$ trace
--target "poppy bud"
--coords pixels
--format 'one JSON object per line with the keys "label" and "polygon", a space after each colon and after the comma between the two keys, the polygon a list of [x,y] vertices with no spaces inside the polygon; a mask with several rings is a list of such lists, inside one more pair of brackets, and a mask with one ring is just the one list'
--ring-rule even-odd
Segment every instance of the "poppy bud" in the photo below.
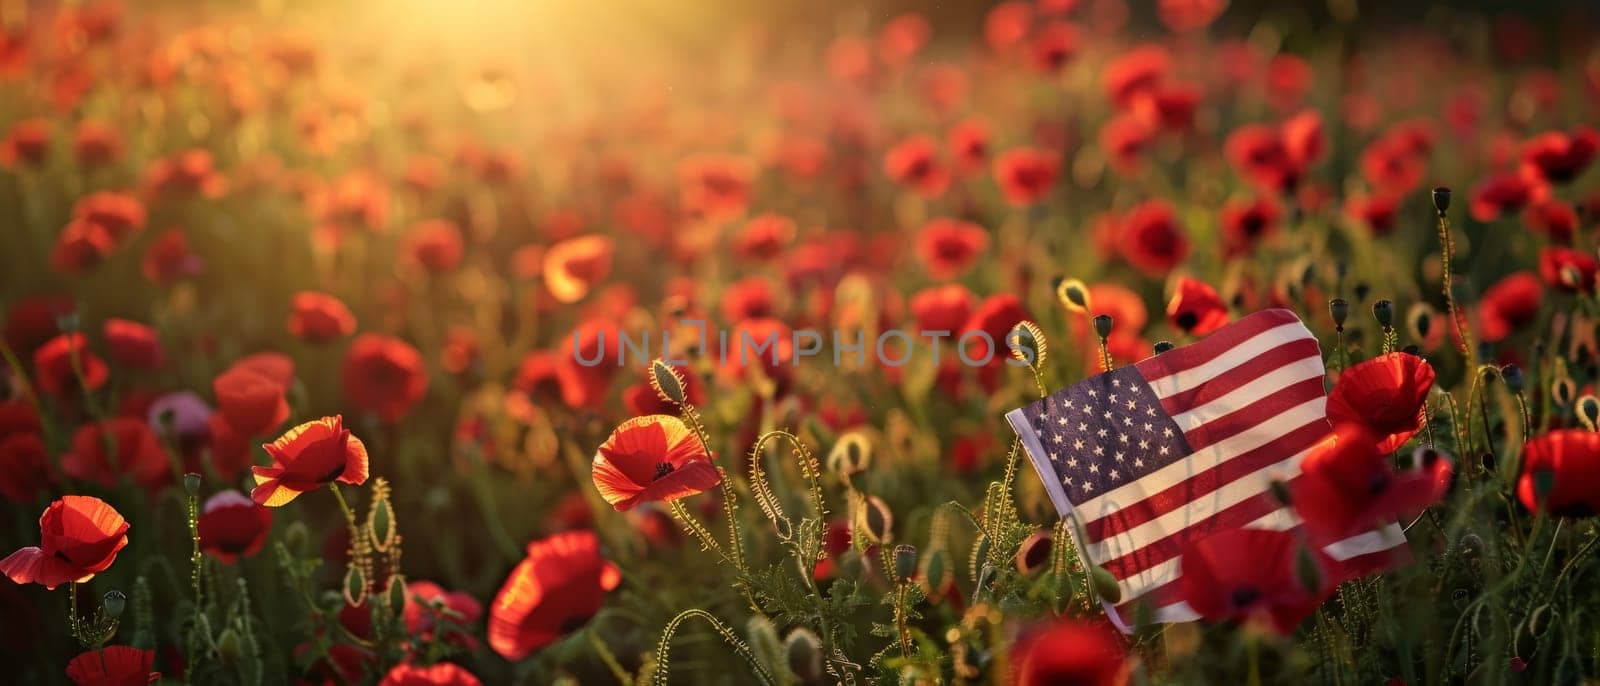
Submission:
{"label": "poppy bud", "polygon": [[884,501],[875,496],[868,496],[862,509],[860,525],[865,532],[867,541],[880,544],[887,542],[891,533],[893,520],[892,512]]}
{"label": "poppy bud", "polygon": [[1097,565],[1089,565],[1091,581],[1096,593],[1104,602],[1108,602],[1114,605],[1121,600],[1121,590],[1114,576],[1108,571]]}
{"label": "poppy bud", "polygon": [[1342,329],[1349,313],[1349,302],[1342,298],[1334,298],[1329,303],[1329,312],[1336,326]]}
{"label": "poppy bud", "polygon": [[1286,483],[1280,480],[1275,479],[1270,482],[1269,487],[1271,492],[1276,500],[1286,506],[1292,505],[1292,499],[1289,488]]}
{"label": "poppy bud", "polygon": [[1432,201],[1437,212],[1442,215],[1447,211],[1450,205],[1451,197],[1451,191],[1448,187],[1440,186],[1432,189]]}
{"label": "poppy bud", "polygon": [[390,608],[404,609],[406,603],[407,589],[407,585],[403,576],[396,574],[389,578],[387,590],[387,602]]}
{"label": "poppy bud", "polygon": [[917,562],[917,549],[913,546],[905,544],[897,545],[894,552],[894,561],[896,580],[902,583],[908,582],[915,577]]}
{"label": "poppy bud", "polygon": [[1412,338],[1419,341],[1426,340],[1430,332],[1434,314],[1431,307],[1424,303],[1419,302],[1413,304],[1407,311],[1407,324]]}
{"label": "poppy bud", "polygon": [[804,628],[796,628],[786,638],[784,644],[787,663],[789,668],[804,683],[820,683],[823,679],[822,653],[819,639],[813,632]]}
{"label": "poppy bud", "polygon": [[359,607],[366,601],[368,592],[366,579],[365,575],[359,566],[351,565],[348,569],[343,584],[343,597],[347,605],[354,607]]}
{"label": "poppy bud", "polygon": [[1315,594],[1320,588],[1322,581],[1322,571],[1308,548],[1302,547],[1297,550],[1296,561],[1296,575],[1298,580],[1307,591]]}
{"label": "poppy bud", "polygon": [[1590,431],[1600,431],[1600,399],[1591,394],[1586,394],[1578,399],[1577,408],[1579,417]]}
{"label": "poppy bud", "polygon": [[198,494],[201,484],[201,474],[190,472],[184,475],[183,482],[185,490],[189,495],[193,496]]}
{"label": "poppy bud", "polygon": [[1079,279],[1061,279],[1056,284],[1055,291],[1059,301],[1068,310],[1080,314],[1087,314],[1090,310],[1092,304],[1087,287]]}
{"label": "poppy bud", "polygon": [[217,640],[217,648],[218,656],[224,664],[234,664],[242,655],[242,649],[241,640],[236,630],[230,626],[223,630]]}
{"label": "poppy bud", "polygon": [[1097,336],[1102,339],[1108,338],[1113,329],[1113,320],[1110,315],[1100,314],[1093,317],[1093,323]]}
{"label": "poppy bud", "polygon": [[1019,572],[1025,575],[1031,575],[1040,571],[1050,562],[1052,550],[1052,540],[1050,532],[1042,530],[1035,532],[1025,539],[1019,547],[1016,557],[1016,567]]}
{"label": "poppy bud", "polygon": [[1460,537],[1458,544],[1464,557],[1474,558],[1479,556],[1483,553],[1484,547],[1484,541],[1476,534],[1471,532],[1467,532]]}
{"label": "poppy bud", "polygon": [[1175,348],[1175,344],[1170,341],[1162,340],[1156,342],[1153,347],[1154,354],[1161,354],[1169,351]]}
{"label": "poppy bud", "polygon": [[1039,326],[1032,321],[1022,320],[1007,335],[1006,340],[1010,355],[1019,362],[1029,367],[1038,368],[1044,363],[1047,353],[1047,349],[1043,333]]}
{"label": "poppy bud", "polygon": [[387,552],[397,542],[398,536],[394,520],[393,509],[390,503],[385,489],[382,496],[376,499],[370,509],[366,527],[374,548],[380,552]]}
{"label": "poppy bud", "polygon": [[657,358],[651,362],[650,368],[649,381],[651,387],[662,400],[680,406],[686,404],[685,382],[680,372],[674,367],[665,363],[663,359]]}
{"label": "poppy bud", "polygon": [[831,450],[827,459],[828,468],[836,474],[847,475],[862,472],[870,466],[872,453],[871,443],[862,433],[853,431],[842,435]]}
{"label": "poppy bud", "polygon": [[126,597],[124,593],[118,590],[113,590],[106,593],[103,598],[103,606],[105,615],[110,618],[114,619],[118,617],[123,613],[126,603]]}
{"label": "poppy bud", "polygon": [[1357,302],[1364,302],[1366,297],[1370,292],[1370,285],[1364,282],[1358,282],[1353,288],[1353,294]]}
{"label": "poppy bud", "polygon": [[1391,300],[1383,299],[1375,302],[1372,307],[1372,311],[1375,318],[1385,330],[1392,329],[1393,309],[1393,304]]}
{"label": "poppy bud", "polygon": [[1508,364],[1500,369],[1501,378],[1503,379],[1508,389],[1515,393],[1521,393],[1525,386],[1525,378],[1523,373],[1519,366],[1515,364]]}
{"label": "poppy bud", "polygon": [[951,580],[949,553],[941,549],[936,549],[924,557],[922,574],[930,590],[930,595],[939,594]]}
{"label": "poppy bud", "polygon": [[303,554],[309,536],[306,525],[302,522],[297,520],[291,523],[285,532],[284,537],[284,541],[286,546],[290,552],[296,555]]}
{"label": "poppy bud", "polygon": [[1563,377],[1553,382],[1551,390],[1552,398],[1558,405],[1567,406],[1571,404],[1576,392],[1576,387],[1573,381],[1569,378]]}

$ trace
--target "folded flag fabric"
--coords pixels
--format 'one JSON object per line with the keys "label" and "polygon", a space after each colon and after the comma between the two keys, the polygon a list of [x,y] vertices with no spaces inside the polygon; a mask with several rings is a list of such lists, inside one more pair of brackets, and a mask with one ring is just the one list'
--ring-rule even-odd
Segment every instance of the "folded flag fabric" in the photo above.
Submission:
{"label": "folded flag fabric", "polygon": [[[1309,449],[1332,431],[1325,414],[1324,366],[1317,340],[1291,311],[1274,308],[1249,315],[1194,343],[1084,380],[1007,414],[1060,516],[1069,517],[1076,547],[1085,558],[1108,571],[1121,587],[1120,602],[1106,608],[1114,623],[1130,631],[1137,607],[1145,603],[1156,623],[1197,620],[1198,616],[1180,597],[1181,551],[1189,541],[1234,528],[1297,529],[1301,520],[1271,493],[1273,481],[1292,481]],[[1329,558],[1352,569],[1379,569],[1404,550],[1405,538],[1396,524],[1326,545]]]}

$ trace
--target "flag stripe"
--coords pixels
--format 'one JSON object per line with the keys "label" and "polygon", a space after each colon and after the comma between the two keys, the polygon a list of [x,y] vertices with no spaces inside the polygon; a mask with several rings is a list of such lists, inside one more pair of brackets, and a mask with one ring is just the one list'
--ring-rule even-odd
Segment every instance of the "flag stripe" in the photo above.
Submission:
{"label": "flag stripe", "polygon": [[[1179,420],[1191,424],[1183,430],[1185,438],[1195,450],[1201,450],[1231,438],[1249,434],[1275,436],[1282,433],[1283,427],[1260,423],[1260,417],[1274,415],[1310,402],[1326,403],[1322,377],[1319,373],[1316,377],[1302,379],[1292,384],[1275,390],[1270,394],[1249,400],[1246,404],[1213,404]],[[1209,417],[1205,415],[1226,411],[1222,416]]]}
{"label": "flag stripe", "polygon": [[1121,579],[1132,577],[1156,565],[1175,560],[1181,552],[1185,543],[1210,533],[1242,527],[1258,519],[1271,515],[1284,507],[1267,492],[1259,492],[1253,496],[1223,509],[1204,519],[1191,523],[1181,531],[1152,541],[1144,541],[1142,545],[1131,551],[1114,558],[1104,560],[1101,565],[1115,577]]}
{"label": "flag stripe", "polygon": [[[1148,379],[1160,379],[1196,369],[1213,361],[1220,356],[1270,330],[1282,329],[1278,338],[1279,343],[1291,338],[1309,337],[1309,333],[1291,311],[1280,309],[1270,309],[1247,316],[1209,335],[1197,342],[1143,360],[1135,364],[1142,376]],[[1276,345],[1257,348],[1257,355]]]}
{"label": "flag stripe", "polygon": [[1303,338],[1289,341],[1264,353],[1234,372],[1201,386],[1169,395],[1161,399],[1162,407],[1170,414],[1176,415],[1188,408],[1200,407],[1216,400],[1228,393],[1286,365],[1308,359],[1316,359],[1319,374],[1323,373],[1320,351],[1314,339]]}

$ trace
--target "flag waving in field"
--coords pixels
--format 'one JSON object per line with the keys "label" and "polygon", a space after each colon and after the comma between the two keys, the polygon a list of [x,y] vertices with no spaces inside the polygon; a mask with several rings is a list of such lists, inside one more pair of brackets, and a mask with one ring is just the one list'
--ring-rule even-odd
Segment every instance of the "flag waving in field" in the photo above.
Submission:
{"label": "flag waving in field", "polygon": [[[1007,415],[1060,514],[1073,520],[1073,534],[1080,554],[1115,577],[1122,593],[1118,605],[1106,607],[1114,622],[1128,631],[1139,603],[1146,603],[1156,622],[1190,621],[1199,615],[1182,600],[1180,553],[1188,542],[1238,527],[1292,531],[1301,525],[1298,516],[1271,493],[1273,481],[1291,482],[1309,450],[1332,431],[1325,414],[1324,366],[1317,340],[1291,311],[1274,308],[1252,314],[1195,343],[1084,380]],[[1349,567],[1379,566],[1406,543],[1398,525],[1392,524],[1324,547],[1328,558]]]}

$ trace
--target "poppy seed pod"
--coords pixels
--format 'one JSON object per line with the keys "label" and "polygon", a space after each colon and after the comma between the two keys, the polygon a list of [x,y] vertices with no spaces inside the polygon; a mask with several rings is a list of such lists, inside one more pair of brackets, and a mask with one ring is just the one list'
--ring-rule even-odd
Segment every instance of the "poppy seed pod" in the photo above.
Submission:
{"label": "poppy seed pod", "polygon": [[912,545],[902,544],[895,547],[894,556],[895,576],[897,581],[901,583],[908,582],[915,577],[917,566],[917,549]]}
{"label": "poppy seed pod", "polygon": [[1108,338],[1113,328],[1113,320],[1110,315],[1102,314],[1098,314],[1093,319],[1094,328],[1099,338],[1104,339]]}
{"label": "poppy seed pod", "polygon": [[1442,216],[1448,209],[1451,202],[1451,191],[1448,187],[1440,186],[1432,189],[1432,202],[1437,212]]}
{"label": "poppy seed pod", "polygon": [[1349,310],[1349,302],[1342,298],[1334,298],[1329,303],[1329,312],[1336,326],[1342,330],[1348,316]]}
{"label": "poppy seed pod", "polygon": [[183,482],[186,493],[192,496],[198,494],[201,484],[201,474],[190,472],[184,475]]}
{"label": "poppy seed pod", "polygon": [[1507,364],[1500,369],[1500,374],[1508,389],[1515,393],[1521,393],[1525,387],[1525,377],[1520,367],[1515,364]]}
{"label": "poppy seed pod", "polygon": [[651,387],[662,400],[680,406],[686,403],[685,381],[680,371],[674,367],[665,363],[663,359],[657,358],[650,363],[649,383]]}
{"label": "poppy seed pod", "polygon": [[1591,431],[1600,431],[1600,398],[1590,394],[1586,394],[1578,399],[1577,404],[1578,416]]}
{"label": "poppy seed pod", "polygon": [[819,639],[813,632],[804,628],[797,628],[786,637],[784,644],[788,667],[804,683],[817,683],[823,680],[822,652]]}
{"label": "poppy seed pod", "polygon": [[1170,341],[1162,340],[1156,342],[1153,347],[1154,354],[1161,354],[1169,351],[1177,347]]}
{"label": "poppy seed pod", "polygon": [[238,632],[230,625],[223,630],[217,640],[217,655],[224,664],[234,664],[242,655],[242,645]]}
{"label": "poppy seed pod", "polygon": [[126,604],[126,597],[124,593],[118,590],[113,590],[106,593],[103,598],[103,607],[106,616],[113,619],[119,617],[124,611]]}
{"label": "poppy seed pod", "polygon": [[868,496],[860,512],[859,528],[866,534],[865,538],[867,542],[878,544],[888,543],[893,524],[893,515],[887,504],[877,496]]}
{"label": "poppy seed pod", "polygon": [[1372,311],[1375,318],[1385,330],[1391,329],[1393,320],[1393,304],[1391,300],[1383,299],[1374,303],[1372,307]]}
{"label": "poppy seed pod", "polygon": [[870,466],[872,454],[871,443],[864,434],[852,431],[841,436],[830,452],[826,462],[830,471],[843,476],[862,472]]}
{"label": "poppy seed pod", "polygon": [[1063,307],[1070,311],[1081,314],[1087,314],[1090,310],[1092,304],[1088,289],[1083,282],[1077,279],[1068,279],[1058,278],[1055,287],[1056,294]]}

